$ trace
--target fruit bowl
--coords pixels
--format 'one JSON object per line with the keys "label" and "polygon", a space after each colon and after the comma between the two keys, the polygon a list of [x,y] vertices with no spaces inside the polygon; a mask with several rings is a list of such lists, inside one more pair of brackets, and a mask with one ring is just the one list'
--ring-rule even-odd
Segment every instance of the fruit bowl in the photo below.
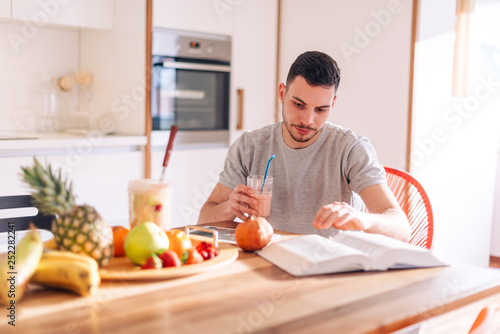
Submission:
{"label": "fruit bowl", "polygon": [[[113,257],[108,266],[100,269],[99,272],[102,280],[114,280],[118,281],[137,280],[157,280],[170,279],[188,276],[215,269],[226,265],[237,259],[238,255],[238,248],[232,245],[219,243],[218,247],[220,251],[219,255],[214,258],[196,264],[184,265],[179,268],[173,267],[158,269],[152,269],[142,270],[140,266],[136,266],[126,257]],[[214,241],[210,238],[194,235],[189,235],[193,245],[195,247],[203,241],[209,242]]]}

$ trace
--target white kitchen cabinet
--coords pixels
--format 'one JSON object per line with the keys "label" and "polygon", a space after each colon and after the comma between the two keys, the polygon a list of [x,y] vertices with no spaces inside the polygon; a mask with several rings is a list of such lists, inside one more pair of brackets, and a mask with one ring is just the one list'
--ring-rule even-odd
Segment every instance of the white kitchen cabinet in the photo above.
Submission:
{"label": "white kitchen cabinet", "polygon": [[495,183],[494,202],[495,204],[493,210],[493,220],[492,224],[490,254],[496,257],[500,257],[500,205],[497,204],[500,203],[500,142],[499,142],[497,159]]}
{"label": "white kitchen cabinet", "polygon": [[113,31],[89,29],[80,32],[80,64],[82,69],[87,69],[95,75],[93,85],[95,94],[92,102],[95,119],[104,118],[112,119],[117,133],[143,135],[145,130],[145,99],[144,86],[146,73],[145,69],[146,57],[146,0],[119,0],[114,3],[114,16]]}
{"label": "white kitchen cabinet", "polygon": [[[61,168],[73,183],[73,188],[77,204],[88,204],[94,206],[105,220],[111,225],[128,223],[128,195],[127,188],[129,180],[142,178],[143,172],[143,153],[139,151],[109,152],[105,151],[89,154],[70,153],[68,150],[67,154],[49,153],[52,155],[42,155],[37,153],[39,160],[50,163],[56,168]],[[20,179],[21,166],[30,166],[34,163],[32,156],[21,156],[19,157],[0,158],[1,173],[0,178],[0,196],[26,194],[30,192],[29,187]]]}
{"label": "white kitchen cabinet", "polygon": [[0,0],[0,18],[7,18],[7,19],[11,17],[11,0]]}
{"label": "white kitchen cabinet", "polygon": [[[230,121],[231,127],[230,136],[232,142],[241,135],[243,131],[252,130],[265,126],[274,122],[277,95],[276,78],[277,65],[276,61],[277,45],[277,21],[278,9],[277,0],[254,0],[242,2],[233,12],[232,56],[231,65],[232,70],[231,91],[231,114]],[[237,130],[236,125],[238,118],[239,97],[237,93],[238,88],[243,91],[243,109],[242,130]]]}
{"label": "white kitchen cabinet", "polygon": [[21,20],[31,22],[37,27],[45,26],[47,24],[60,25],[83,28],[106,29],[113,29],[113,0],[60,0],[54,1],[24,0],[12,0],[12,19]]}
{"label": "white kitchen cabinet", "polygon": [[[201,208],[217,183],[219,178],[219,174],[223,169],[225,157],[227,153],[227,148],[209,148],[205,149],[197,149],[173,150],[170,159],[166,174],[166,180],[172,183],[172,215],[171,217],[172,227],[183,226],[190,224],[196,224],[199,214]],[[152,179],[158,179],[161,174],[165,148],[158,147],[153,149],[152,156]]]}
{"label": "white kitchen cabinet", "polygon": [[[234,1],[219,0],[215,1],[199,0],[153,0],[153,26],[174,29],[191,31],[224,35],[231,35],[232,29],[232,16],[230,15],[235,9],[231,5],[224,6],[225,3]],[[222,3],[223,9],[220,8]]]}

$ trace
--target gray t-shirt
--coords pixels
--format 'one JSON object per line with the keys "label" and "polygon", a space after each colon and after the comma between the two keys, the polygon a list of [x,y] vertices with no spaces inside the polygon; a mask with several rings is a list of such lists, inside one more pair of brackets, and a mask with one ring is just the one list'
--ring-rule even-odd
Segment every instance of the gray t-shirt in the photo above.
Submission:
{"label": "gray t-shirt", "polygon": [[240,184],[246,184],[247,175],[264,175],[268,161],[274,153],[275,157],[270,164],[268,175],[273,177],[273,191],[270,215],[268,219],[275,229],[304,234],[317,234],[328,236],[336,234],[337,229],[318,230],[311,223],[321,206],[338,201],[343,201],[362,211],[364,204],[357,194],[366,187],[386,182],[383,166],[379,163],[374,149],[367,139],[356,135],[350,130],[327,122],[316,141],[305,148],[293,149],[285,144],[282,132],[282,121],[257,130],[246,132],[231,145],[226,158],[224,170],[220,175],[219,183],[232,189]]}

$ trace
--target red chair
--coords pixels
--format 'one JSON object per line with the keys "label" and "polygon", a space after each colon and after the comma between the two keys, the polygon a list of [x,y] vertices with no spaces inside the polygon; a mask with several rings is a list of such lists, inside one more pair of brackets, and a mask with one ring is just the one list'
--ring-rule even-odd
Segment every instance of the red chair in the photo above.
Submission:
{"label": "red chair", "polygon": [[434,230],[432,210],[428,196],[419,182],[409,174],[403,171],[388,167],[384,167],[386,172],[387,184],[394,194],[401,208],[408,218],[411,228],[411,234],[409,243],[432,251],[433,243],[433,234]]}
{"label": "red chair", "polygon": [[489,306],[483,308],[478,315],[468,333],[471,334],[482,334],[487,332],[493,320],[493,318],[494,308]]}

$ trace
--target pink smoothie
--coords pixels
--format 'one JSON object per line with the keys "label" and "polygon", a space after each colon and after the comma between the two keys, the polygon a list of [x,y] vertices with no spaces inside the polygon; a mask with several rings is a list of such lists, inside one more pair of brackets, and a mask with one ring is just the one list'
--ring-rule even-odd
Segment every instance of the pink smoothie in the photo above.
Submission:
{"label": "pink smoothie", "polygon": [[257,216],[262,217],[268,217],[270,214],[271,204],[272,194],[256,194],[252,196],[259,201],[258,206],[255,208],[257,212]]}

